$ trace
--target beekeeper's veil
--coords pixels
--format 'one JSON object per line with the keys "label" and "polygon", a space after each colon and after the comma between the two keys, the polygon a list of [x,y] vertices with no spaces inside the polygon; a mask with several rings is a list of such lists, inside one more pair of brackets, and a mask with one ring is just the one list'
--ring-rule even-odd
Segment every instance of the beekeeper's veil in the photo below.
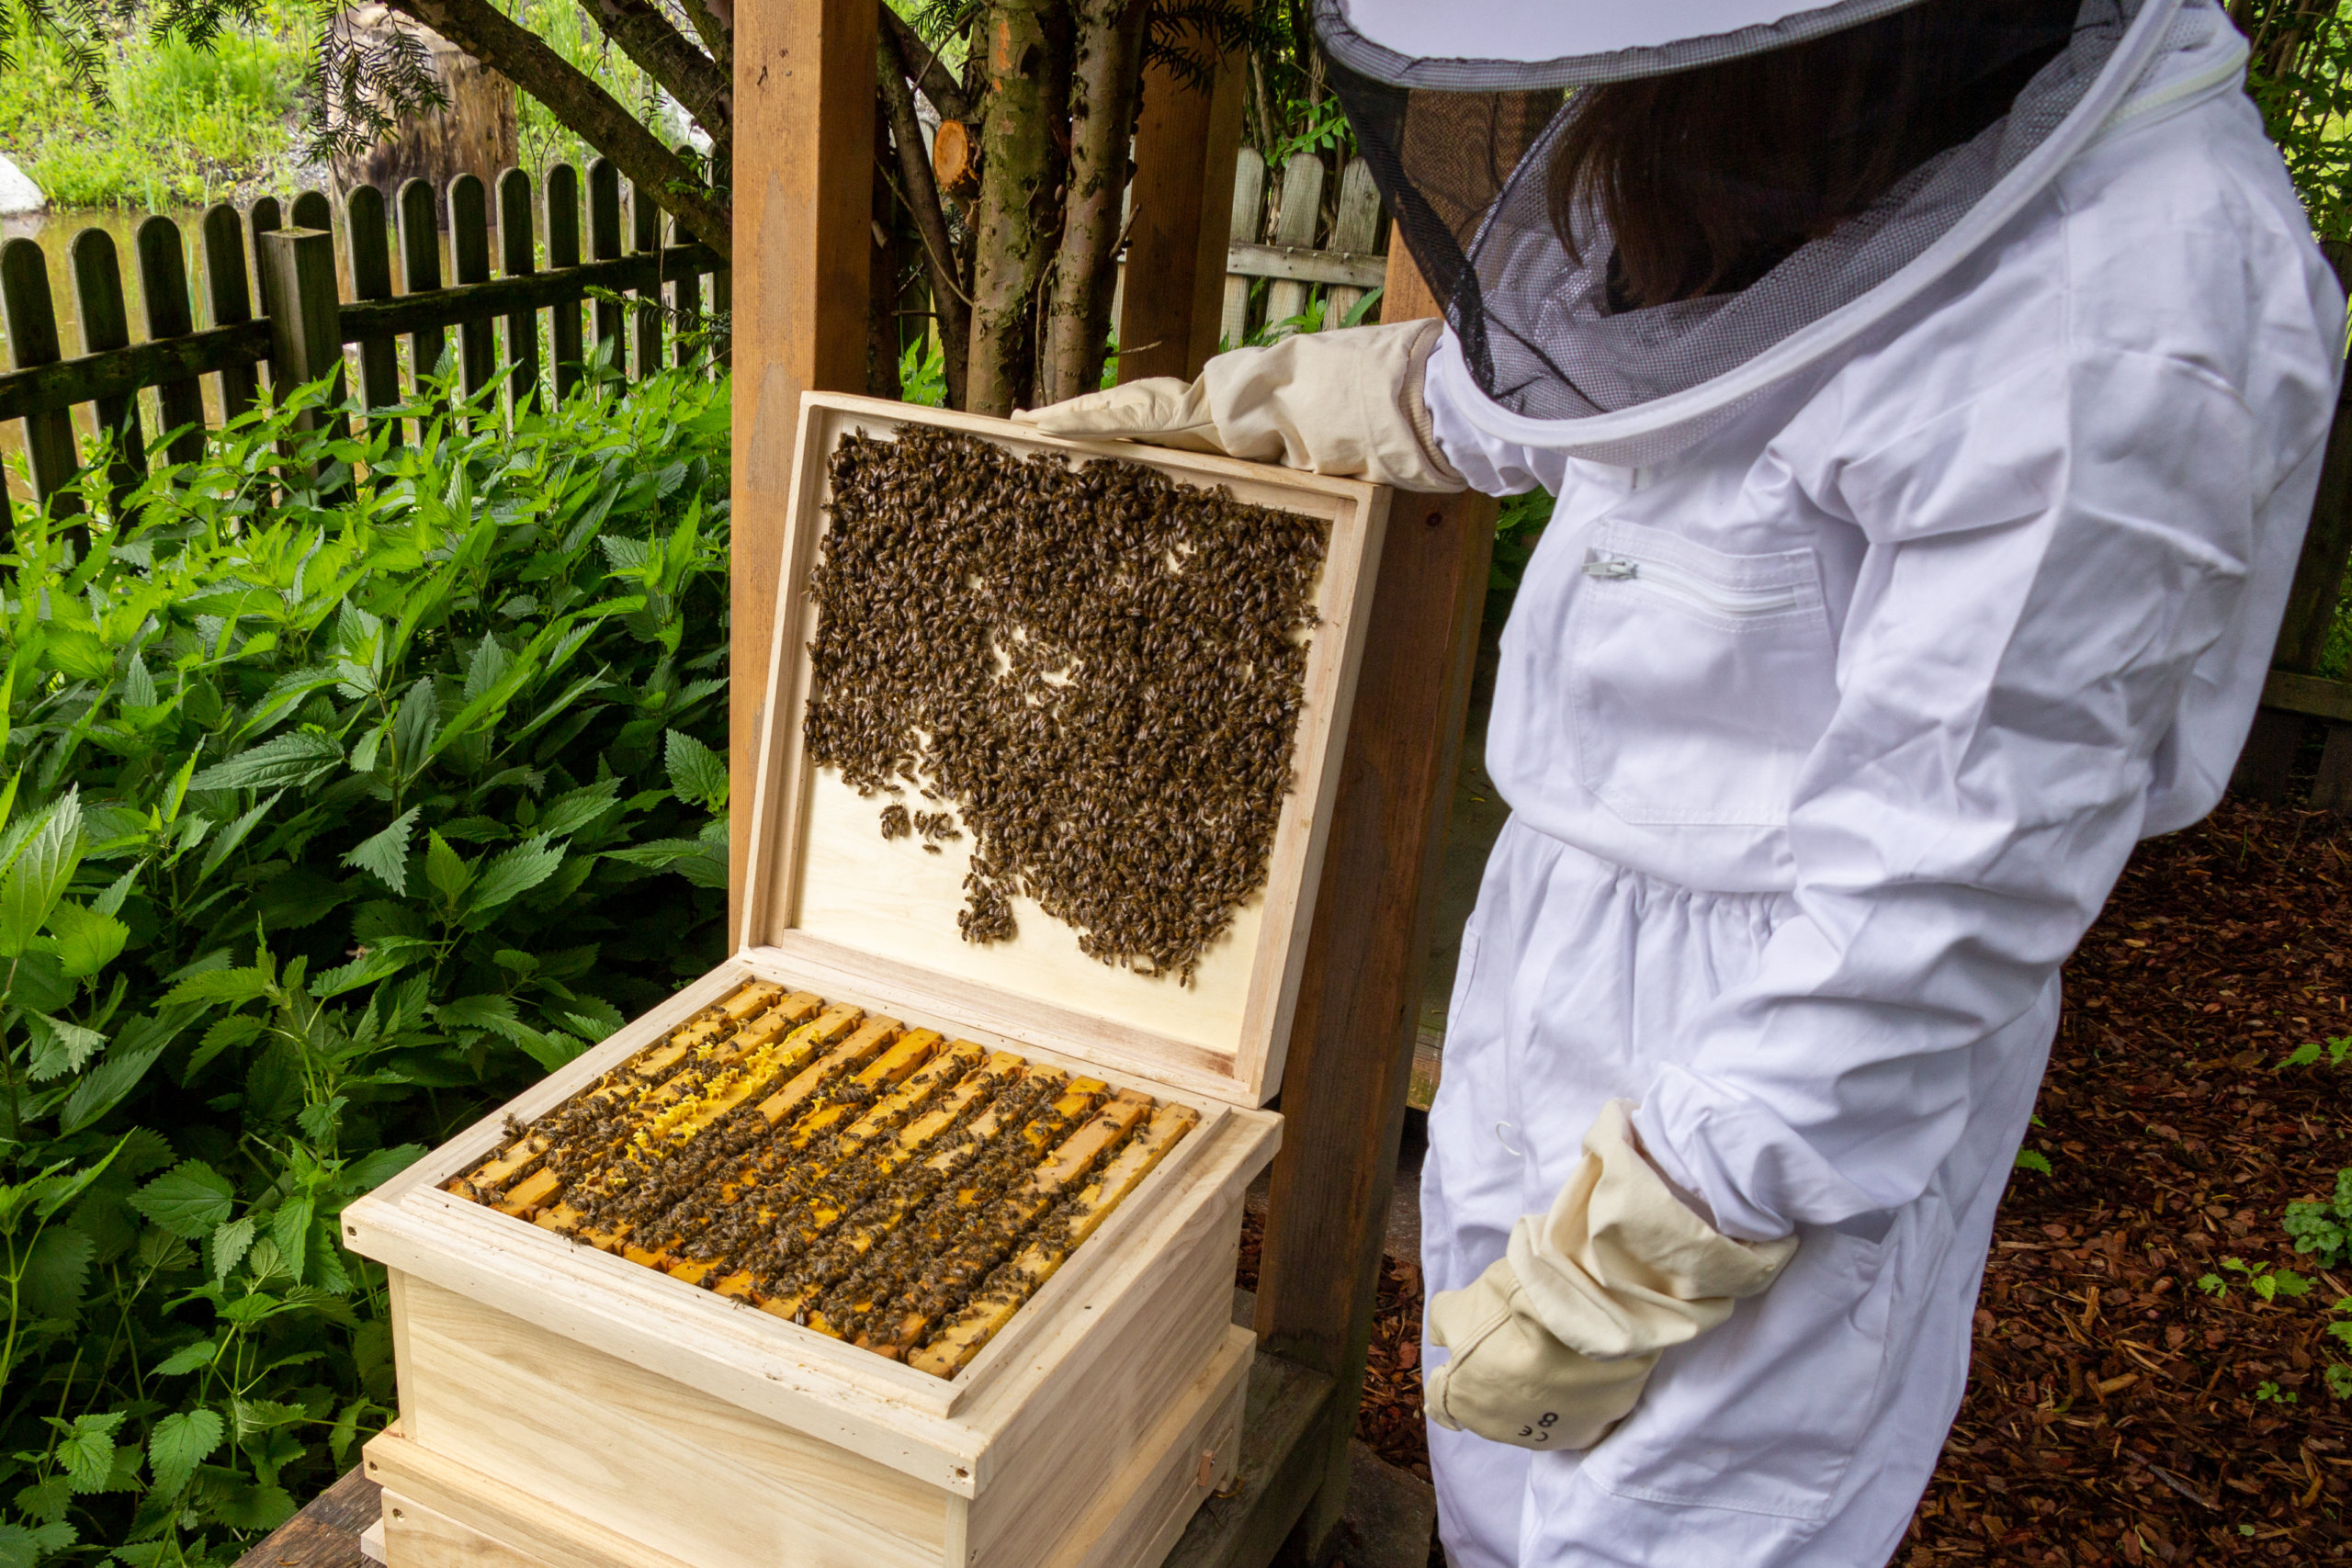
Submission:
{"label": "beekeeper's veil", "polygon": [[[1751,397],[1853,340],[1978,248],[2126,105],[2138,113],[2153,62],[2185,51],[2211,66],[2223,18],[2211,0],[1849,0],[1812,7],[1771,0],[1316,0],[1316,26],[1338,90],[1402,236],[1456,328],[1468,377],[1486,398],[1472,416],[1501,435],[1624,464],[1657,462],[1718,426]],[[1713,251],[1659,216],[1682,212],[1748,237]],[[2245,60],[2241,43],[2219,51],[2232,74]],[[1816,124],[1787,123],[1797,103]]]}

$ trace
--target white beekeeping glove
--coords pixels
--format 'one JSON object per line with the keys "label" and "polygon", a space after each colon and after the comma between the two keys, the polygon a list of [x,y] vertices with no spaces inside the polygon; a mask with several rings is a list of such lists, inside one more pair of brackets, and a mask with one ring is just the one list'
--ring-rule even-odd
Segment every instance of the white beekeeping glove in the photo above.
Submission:
{"label": "white beekeeping glove", "polygon": [[1334,476],[1355,477],[1419,491],[1460,491],[1466,483],[1436,448],[1422,392],[1425,364],[1442,333],[1442,321],[1424,320],[1294,335],[1270,345],[1235,350],[1211,358],[1194,382],[1156,377],[1012,416],[1047,434],[1077,438],[1120,439],[1266,461]]}
{"label": "white beekeeping glove", "polygon": [[1520,1218],[1506,1254],[1467,1288],[1431,1297],[1428,1309],[1431,1337],[1453,1354],[1426,1376],[1425,1401],[1429,1415],[1442,1426],[1529,1449],[1580,1450],[1590,1447],[1634,1407],[1660,1352],[1722,1323],[1736,1300],[1758,1293],[1771,1283],[1797,1248],[1795,1237],[1752,1245],[1724,1236],[1673,1194],[1632,1141],[1629,1101],[1612,1100],[1584,1138],[1585,1157],[1546,1215]]}

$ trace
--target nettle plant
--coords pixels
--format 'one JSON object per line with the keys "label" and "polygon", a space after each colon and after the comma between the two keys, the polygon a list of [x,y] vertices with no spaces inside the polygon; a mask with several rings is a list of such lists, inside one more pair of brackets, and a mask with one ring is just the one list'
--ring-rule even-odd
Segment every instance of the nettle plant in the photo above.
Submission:
{"label": "nettle plant", "polygon": [[0,1568],[41,1562],[224,1563],[329,1477],[387,1416],[393,1393],[381,1272],[335,1245],[339,1209],[486,1106],[576,1054],[721,956],[725,877],[726,387],[682,373],[521,416],[510,436],[493,412],[419,403],[411,445],[300,431],[318,389],[232,424],[196,464],[160,468],[110,514],[94,480],[88,539],[22,515],[0,563],[0,1280],[9,1310],[0,1361]]}

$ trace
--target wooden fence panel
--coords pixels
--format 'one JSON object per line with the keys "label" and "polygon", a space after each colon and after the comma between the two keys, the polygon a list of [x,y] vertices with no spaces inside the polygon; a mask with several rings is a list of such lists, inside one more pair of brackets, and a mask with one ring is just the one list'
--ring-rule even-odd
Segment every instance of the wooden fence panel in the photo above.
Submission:
{"label": "wooden fence panel", "polygon": [[[503,332],[510,372],[507,404],[519,411],[542,397],[537,311],[552,310],[560,383],[579,381],[582,309],[589,292],[622,296],[604,312],[616,373],[662,369],[671,297],[687,321],[703,319],[703,273],[725,286],[716,255],[701,244],[660,243],[681,237],[650,199],[632,209],[632,246],[621,254],[617,178],[606,171],[602,231],[605,258],[582,261],[578,175],[559,164],[548,179],[549,252],[556,267],[537,265],[530,176],[512,168],[500,176],[502,276],[492,276],[487,186],[470,175],[451,183],[453,280],[444,281],[435,192],[421,181],[408,182],[395,209],[372,186],[353,190],[343,213],[351,301],[343,301],[334,207],[318,192],[302,192],[289,206],[295,223],[268,197],[245,213],[222,204],[204,214],[201,236],[212,326],[197,326],[182,235],[170,219],[152,217],[136,230],[135,254],[145,299],[145,341],[132,342],[116,242],[95,228],[75,237],[66,257],[82,322],[84,353],[65,358],[58,335],[45,254],[30,240],[0,250],[0,298],[17,367],[0,376],[0,420],[23,419],[35,500],[58,511],[82,510],[82,496],[67,491],[84,459],[74,424],[75,406],[92,403],[101,431],[117,435],[107,479],[112,511],[120,511],[146,469],[144,394],[152,388],[174,462],[200,460],[206,435],[202,376],[220,375],[223,406],[234,418],[254,406],[259,366],[282,393],[332,376],[333,409],[305,411],[303,428],[345,428],[346,345],[357,347],[362,404],[387,443],[401,440],[399,338],[407,336],[414,368],[432,375],[445,356],[450,329],[458,332],[458,365],[469,397],[497,394],[498,341]],[[395,291],[392,276],[395,215],[404,288]],[[690,366],[701,342],[681,337],[676,362]],[[0,523],[10,517],[6,486],[0,486]]]}
{"label": "wooden fence panel", "polygon": [[[130,330],[117,249],[111,236],[100,229],[85,229],[68,248],[85,355],[130,347]],[[96,420],[101,435],[114,444],[107,469],[111,508],[119,514],[146,468],[136,393],[118,392],[96,399]]]}
{"label": "wooden fence panel", "polygon": [[[1259,231],[1265,168],[1263,159],[1255,150],[1245,146],[1237,154],[1229,231],[1236,240],[1253,242]],[[1250,278],[1227,272],[1220,323],[1220,341],[1228,347],[1241,345],[1249,330]]]}
{"label": "wooden fence panel", "polygon": [[[459,288],[490,282],[491,275],[486,193],[481,177],[467,172],[452,178],[447,191],[454,285]],[[492,324],[489,320],[469,320],[458,325],[461,380],[465,397],[469,402],[489,384],[493,369]]]}
{"label": "wooden fence panel", "polygon": [[[209,307],[215,328],[239,326],[254,320],[240,215],[232,205],[218,204],[205,211],[201,226]],[[219,372],[223,422],[233,421],[253,408],[259,389],[256,367],[249,364],[230,367]]]}
{"label": "wooden fence panel", "polygon": [[[142,295],[145,331],[151,343],[186,337],[195,331],[182,235],[174,220],[156,214],[143,220],[135,232],[135,245]],[[205,419],[200,381],[192,376],[165,381],[158,385],[159,435],[169,437],[164,455],[173,463],[193,463],[202,457],[205,436]]]}
{"label": "wooden fence panel", "polygon": [[[601,157],[591,163],[588,178],[589,235],[592,260],[616,260],[623,254],[621,205],[618,171],[608,160]],[[611,300],[596,300],[592,309],[596,350],[610,355],[610,368],[616,376],[627,377],[628,358],[622,308]]]}
{"label": "wooden fence panel", "polygon": [[[1368,163],[1361,157],[1351,160],[1342,172],[1330,237],[1330,248],[1340,253],[1370,254],[1375,243],[1381,207],[1380,197]],[[1326,328],[1343,326],[1368,292],[1365,288],[1338,284],[1329,292],[1323,323]]]}
{"label": "wooden fence panel", "polygon": [[[362,185],[351,189],[345,203],[345,228],[353,297],[357,301],[390,300],[393,296],[390,234],[385,198],[377,186]],[[370,411],[394,408],[401,402],[397,340],[388,334],[363,338],[357,345],[362,403]],[[370,440],[381,434],[387,450],[400,446],[405,441],[402,422],[393,415],[371,413],[368,423]]]}
{"label": "wooden fence panel", "polygon": [[[502,275],[508,277],[529,276],[537,271],[530,176],[519,168],[509,167],[501,174],[498,184],[499,223]],[[509,365],[511,407],[517,420],[535,403],[539,365],[539,340],[536,312],[527,310],[512,312],[504,318],[504,353]]]}
{"label": "wooden fence panel", "polygon": [[[639,380],[658,373],[662,362],[663,321],[662,310],[663,288],[658,278],[647,288],[638,292],[634,374]],[[639,254],[656,254],[662,247],[662,215],[657,204],[642,186],[633,185],[630,193],[633,251]]]}
{"label": "wooden fence panel", "polygon": [[[1311,152],[1299,152],[1285,161],[1279,207],[1272,239],[1276,245],[1285,247],[1310,247],[1314,242],[1327,171],[1322,160]],[[1303,313],[1307,300],[1306,283],[1283,277],[1271,283],[1266,295],[1266,321],[1269,326],[1277,326]]]}
{"label": "wooden fence panel", "polygon": [[[579,172],[570,164],[558,163],[548,171],[544,194],[548,265],[553,270],[579,265],[582,260],[581,200]],[[559,305],[550,311],[549,346],[557,401],[568,400],[581,380],[583,354],[582,312],[578,302]]]}
{"label": "wooden fence panel", "polygon": [[[404,182],[399,197],[399,222],[404,293],[411,296],[436,291],[442,287],[441,256],[435,196],[430,184],[419,177]],[[447,347],[445,329],[436,323],[418,327],[411,335],[411,373],[418,383],[439,370]]]}
{"label": "wooden fence panel", "polygon": [[[5,319],[14,367],[19,371],[58,363],[62,355],[45,256],[36,242],[20,237],[0,245],[0,319]],[[36,502],[59,516],[81,511],[79,496],[61,492],[79,467],[70,414],[62,408],[27,414],[24,423],[25,448]]]}

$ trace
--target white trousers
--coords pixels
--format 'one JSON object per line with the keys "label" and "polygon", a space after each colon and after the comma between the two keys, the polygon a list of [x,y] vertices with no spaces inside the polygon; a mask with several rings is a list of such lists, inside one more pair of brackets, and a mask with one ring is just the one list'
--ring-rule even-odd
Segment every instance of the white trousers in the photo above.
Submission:
{"label": "white trousers", "polygon": [[[1900,1543],[1964,1391],[1973,1314],[1998,1201],[2029,1120],[2059,1011],[2055,977],[2031,1010],[1973,1050],[1971,1123],[1923,1197],[1877,1220],[1804,1231],[1799,1254],[1777,1283],[1710,1334],[1664,1355],[1637,1410],[1590,1451],[1537,1454],[1431,1426],[1429,1436],[1444,1546],[1455,1568],[1881,1568]],[[1790,902],[1782,896],[1698,893],[1608,864],[1512,821],[1498,842],[1464,942],[1423,1177],[1423,1269],[1430,1292],[1462,1288],[1503,1253],[1513,1221],[1548,1206],[1576,1163],[1583,1134],[1608,1099],[1640,1099],[1659,1066],[1685,1060],[1684,1018],[1747,973]],[[1447,1353],[1424,1344],[1425,1366]]]}

